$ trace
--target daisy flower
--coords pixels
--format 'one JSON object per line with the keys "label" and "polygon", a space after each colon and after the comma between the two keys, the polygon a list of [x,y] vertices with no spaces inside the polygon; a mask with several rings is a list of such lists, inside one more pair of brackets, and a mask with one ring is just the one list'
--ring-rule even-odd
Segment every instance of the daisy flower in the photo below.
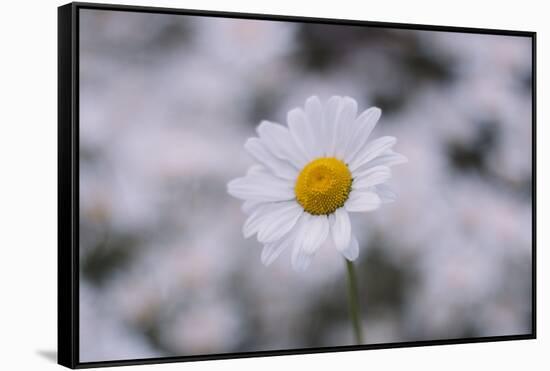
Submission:
{"label": "daisy flower", "polygon": [[286,249],[292,249],[291,261],[294,270],[306,270],[318,248],[334,248],[349,261],[355,260],[359,253],[359,245],[351,227],[350,214],[372,211],[379,208],[382,203],[393,201],[396,195],[383,184],[391,177],[391,166],[408,161],[404,156],[392,151],[397,139],[388,135],[369,142],[369,137],[381,115],[381,110],[375,107],[369,108],[358,116],[357,102],[349,97],[332,96],[324,106],[317,96],[308,98],[304,108],[296,108],[288,112],[287,121],[288,127],[264,120],[257,128],[258,137],[249,138],[245,144],[245,150],[258,162],[250,168],[245,176],[231,181],[227,184],[228,194],[245,201],[241,209],[248,215],[243,227],[243,233],[246,239],[256,234],[263,247],[261,261],[268,266]]}

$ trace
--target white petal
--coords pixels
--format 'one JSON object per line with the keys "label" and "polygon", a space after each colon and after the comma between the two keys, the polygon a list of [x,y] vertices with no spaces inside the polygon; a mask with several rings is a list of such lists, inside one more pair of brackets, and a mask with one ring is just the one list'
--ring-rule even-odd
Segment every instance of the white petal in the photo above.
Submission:
{"label": "white petal", "polygon": [[298,169],[301,169],[307,163],[307,159],[303,153],[294,142],[288,129],[284,126],[266,121],[262,121],[258,127],[257,130],[262,142],[270,151],[274,155],[279,158],[287,161]]}
{"label": "white petal", "polygon": [[310,264],[312,259],[312,255],[307,254],[301,249],[294,247],[292,253],[291,262],[294,269],[294,270],[299,271],[304,271],[308,268]]}
{"label": "white petal", "polygon": [[353,160],[350,162],[349,167],[351,171],[353,171],[372,160],[388,149],[392,147],[396,142],[396,138],[388,136],[377,139],[371,142],[366,145],[361,149],[359,151]]}
{"label": "white petal", "polygon": [[315,134],[315,138],[317,142],[320,151],[316,154],[321,157],[325,155],[325,151],[327,144],[327,138],[329,137],[329,133],[326,127],[323,109],[321,102],[317,96],[312,96],[306,100],[305,109],[306,117],[310,127]]}
{"label": "white petal", "polygon": [[248,238],[257,232],[262,222],[266,217],[268,215],[268,211],[272,209],[274,204],[270,203],[271,204],[263,204],[257,207],[248,217],[243,225],[242,231],[245,238]]}
{"label": "white petal", "polygon": [[337,119],[340,109],[342,98],[338,96],[332,96],[327,102],[325,109],[325,126],[328,133],[327,144],[325,151],[325,155],[331,158],[334,154],[337,142],[338,137],[334,134],[337,133]]}
{"label": "white petal", "polygon": [[292,229],[303,212],[302,206],[292,200],[291,202],[279,203],[273,208],[262,222],[258,230],[258,240],[263,243],[270,243],[279,240],[284,236]]}
{"label": "white petal", "polygon": [[350,243],[351,233],[351,225],[348,213],[344,208],[338,208],[334,213],[329,216],[330,222],[330,227],[333,241],[335,246],[338,251],[342,251],[348,247]]}
{"label": "white petal", "polygon": [[313,216],[308,226],[306,234],[306,238],[304,238],[302,247],[307,254],[312,254],[316,252],[319,247],[323,244],[327,237],[329,233],[330,229],[328,219],[325,215],[320,215],[318,216]]}
{"label": "white petal", "polygon": [[328,218],[324,215],[316,216],[306,213],[304,213],[301,219],[302,220],[302,224],[294,243],[294,248],[298,248],[304,251],[304,253],[311,255],[321,246],[328,236],[329,228]]}
{"label": "white petal", "polygon": [[380,198],[382,203],[389,203],[393,202],[397,199],[397,195],[396,193],[392,191],[390,187],[384,184],[380,184],[374,187],[374,191],[378,194]]}
{"label": "white petal", "polygon": [[364,212],[374,210],[380,206],[381,202],[380,197],[376,193],[372,192],[364,192],[360,191],[352,190],[348,199],[345,204],[345,209],[350,212]]}
{"label": "white petal", "polygon": [[293,244],[293,240],[290,236],[286,236],[280,240],[269,244],[264,245],[261,255],[261,260],[264,265],[268,266],[273,263],[280,254],[290,246]]}
{"label": "white petal", "polygon": [[[327,250],[337,249],[335,247],[335,245],[331,234],[330,232],[325,241],[320,248],[321,249],[326,251]],[[329,223],[330,225],[330,221],[329,219]]]}
{"label": "white petal", "polygon": [[354,136],[351,140],[346,150],[346,153],[343,160],[347,163],[350,163],[359,150],[364,146],[368,139],[372,131],[376,125],[380,117],[382,112],[379,108],[375,107],[371,107],[363,112],[359,117],[355,120],[356,132]]}
{"label": "white petal", "polygon": [[349,243],[345,249],[339,251],[347,260],[353,261],[356,260],[359,254],[359,247],[358,242],[355,236],[351,236],[350,242]]}
{"label": "white petal", "polygon": [[241,209],[244,213],[248,215],[258,209],[261,205],[265,205],[266,204],[260,201],[247,200],[245,201],[244,201],[241,207]]}
{"label": "white petal", "polygon": [[346,152],[346,148],[356,132],[355,121],[357,113],[357,102],[353,99],[349,97],[344,97],[341,104],[341,108],[338,115],[336,124],[337,130],[335,134],[338,139],[334,154],[336,158],[343,160]]}
{"label": "white petal", "polygon": [[353,172],[351,177],[355,180],[370,176],[372,174],[381,171],[385,171],[383,172],[389,171],[391,175],[391,169],[386,166],[380,165],[378,166],[365,166],[361,167]]}
{"label": "white petal", "polygon": [[367,190],[371,187],[385,182],[391,177],[391,171],[389,167],[383,166],[375,166],[377,167],[368,168],[361,172],[353,173],[353,179],[352,188],[358,190]]}
{"label": "white petal", "polygon": [[392,166],[400,164],[407,163],[408,159],[404,155],[397,153],[390,149],[388,149],[375,158],[364,165],[359,167],[360,168],[367,166],[371,167],[381,165],[388,166]]}
{"label": "white petal", "polygon": [[227,184],[227,190],[229,194],[240,199],[265,202],[272,201],[284,201],[294,199],[295,195],[293,188],[293,183],[284,180],[268,174],[249,174],[244,177],[238,178],[231,181]]}
{"label": "white petal", "polygon": [[311,129],[304,112],[301,108],[295,108],[288,113],[287,120],[291,135],[295,142],[306,156],[309,161],[319,156],[316,154],[320,151],[320,147],[315,142],[315,134]]}
{"label": "white petal", "polygon": [[244,147],[252,156],[264,166],[272,171],[277,176],[285,179],[294,180],[297,178],[298,172],[297,168],[293,166],[289,163],[276,157],[276,156],[263,145],[259,138],[249,138],[246,142]]}

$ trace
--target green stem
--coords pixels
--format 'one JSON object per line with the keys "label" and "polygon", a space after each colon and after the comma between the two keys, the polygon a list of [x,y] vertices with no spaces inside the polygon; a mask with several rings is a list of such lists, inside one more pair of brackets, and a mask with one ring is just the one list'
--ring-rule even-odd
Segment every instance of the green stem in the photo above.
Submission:
{"label": "green stem", "polygon": [[359,305],[357,280],[354,266],[352,262],[346,259],[345,258],[347,270],[347,283],[350,317],[354,330],[355,339],[357,344],[362,344],[363,342],[362,330]]}

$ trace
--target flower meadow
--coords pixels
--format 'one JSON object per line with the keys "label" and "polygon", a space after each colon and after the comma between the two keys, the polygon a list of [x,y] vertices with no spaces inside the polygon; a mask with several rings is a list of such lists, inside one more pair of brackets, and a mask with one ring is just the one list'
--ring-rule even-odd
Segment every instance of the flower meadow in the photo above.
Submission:
{"label": "flower meadow", "polygon": [[[355,265],[363,344],[527,334],[531,332],[532,185],[531,40],[523,37],[320,24],[106,11],[83,9],[80,18],[80,362],[334,346],[355,344],[346,295],[346,259]],[[299,146],[292,135],[294,122],[326,122],[332,113],[336,126],[307,126]],[[290,235],[296,224],[306,231],[295,254],[295,236],[284,249],[274,243]],[[269,207],[265,202],[277,202],[277,218],[259,218]],[[363,148],[374,142],[381,146],[375,156]],[[264,160],[264,136],[273,159]],[[361,160],[379,161],[377,168],[362,164]],[[358,124],[354,132],[340,122]]]}

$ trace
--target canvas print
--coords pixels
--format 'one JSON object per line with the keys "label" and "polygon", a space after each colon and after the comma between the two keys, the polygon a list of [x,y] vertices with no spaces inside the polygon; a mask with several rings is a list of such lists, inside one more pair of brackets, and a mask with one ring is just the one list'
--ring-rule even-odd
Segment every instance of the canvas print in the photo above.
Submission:
{"label": "canvas print", "polygon": [[94,362],[322,348],[527,335],[533,333],[533,183],[532,38],[516,35],[343,24],[88,8],[79,10],[79,137],[78,346],[80,362]]}

